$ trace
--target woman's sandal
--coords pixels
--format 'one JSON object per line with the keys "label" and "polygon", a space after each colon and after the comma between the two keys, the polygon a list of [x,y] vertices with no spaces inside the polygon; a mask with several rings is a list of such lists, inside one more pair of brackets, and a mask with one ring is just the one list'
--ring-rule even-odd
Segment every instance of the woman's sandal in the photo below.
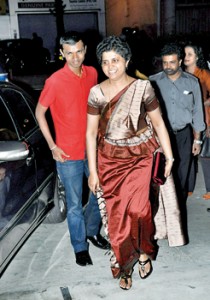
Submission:
{"label": "woman's sandal", "polygon": [[[125,272],[121,273],[120,280],[120,284],[119,284],[121,289],[125,290],[129,290],[132,286],[132,277],[133,269],[131,270],[127,273]],[[124,281],[125,285],[122,286],[121,283],[122,285],[122,281]]]}
{"label": "woman's sandal", "polygon": [[[144,261],[140,261],[139,259],[139,276],[143,279],[145,279],[152,273],[153,269],[152,264],[150,259],[148,257],[148,259]],[[150,268],[149,272],[147,272],[145,276],[142,276],[140,270],[140,268],[142,272],[145,272],[145,268],[146,264],[150,263],[148,264],[150,264]]]}

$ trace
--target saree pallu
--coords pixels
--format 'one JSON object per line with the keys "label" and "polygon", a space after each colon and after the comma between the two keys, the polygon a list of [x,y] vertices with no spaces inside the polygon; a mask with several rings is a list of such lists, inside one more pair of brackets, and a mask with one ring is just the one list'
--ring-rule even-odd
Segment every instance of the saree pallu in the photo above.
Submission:
{"label": "saree pallu", "polygon": [[172,173],[167,179],[164,185],[158,186],[151,182],[150,193],[150,199],[152,207],[153,217],[154,222],[155,226],[155,234],[154,236],[155,240],[167,239],[170,247],[182,246],[186,244],[186,238],[183,231],[181,216],[174,182]]}

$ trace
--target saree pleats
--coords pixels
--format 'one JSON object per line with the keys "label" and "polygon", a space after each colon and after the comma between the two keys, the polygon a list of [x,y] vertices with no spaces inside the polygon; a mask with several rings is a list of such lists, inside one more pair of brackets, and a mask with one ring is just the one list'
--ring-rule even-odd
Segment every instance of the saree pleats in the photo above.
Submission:
{"label": "saree pleats", "polygon": [[156,255],[156,250],[152,242],[154,233],[154,228],[152,220],[151,209],[149,198],[149,189],[151,174],[152,163],[153,159],[152,154],[149,156],[136,157],[125,159],[112,159],[99,150],[98,153],[100,182],[103,190],[103,195],[106,200],[106,207],[108,218],[108,224],[110,241],[117,260],[122,269],[126,270],[137,261],[141,252],[147,253],[152,259]]}

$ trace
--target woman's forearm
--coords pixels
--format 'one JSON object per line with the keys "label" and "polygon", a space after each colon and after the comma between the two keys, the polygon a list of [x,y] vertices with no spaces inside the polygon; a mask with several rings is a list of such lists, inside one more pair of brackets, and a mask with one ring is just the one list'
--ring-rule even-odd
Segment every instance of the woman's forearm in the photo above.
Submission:
{"label": "woman's forearm", "polygon": [[151,112],[148,112],[148,114],[152,122],[154,128],[158,137],[160,143],[164,153],[166,157],[166,159],[169,158],[173,158],[173,154],[172,152],[170,140],[169,135],[164,122],[161,115],[160,110],[158,107],[157,109]]}
{"label": "woman's forearm", "polygon": [[88,185],[91,191],[95,194],[100,187],[100,185],[97,170],[97,138],[98,128],[99,116],[96,116],[88,115],[87,129],[86,134],[86,144],[88,163],[90,175],[88,179]]}
{"label": "woman's forearm", "polygon": [[164,124],[163,122],[163,124],[155,128],[155,130],[156,132],[160,143],[166,158],[167,159],[173,158],[173,155],[171,147],[170,139],[168,133]]}
{"label": "woman's forearm", "polygon": [[87,131],[86,137],[86,141],[87,155],[89,168],[90,174],[93,173],[97,173],[96,155],[96,137],[91,134],[90,135]]}

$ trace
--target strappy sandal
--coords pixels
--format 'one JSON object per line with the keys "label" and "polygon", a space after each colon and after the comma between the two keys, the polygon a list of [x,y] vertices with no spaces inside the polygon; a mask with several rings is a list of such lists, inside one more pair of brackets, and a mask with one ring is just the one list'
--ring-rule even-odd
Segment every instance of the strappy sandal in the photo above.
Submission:
{"label": "strappy sandal", "polygon": [[129,290],[132,286],[132,277],[133,269],[128,273],[125,272],[121,273],[120,280],[120,284],[121,282],[121,280],[124,280],[125,284],[125,286],[122,286],[120,285],[120,288],[124,290]]}
{"label": "strappy sandal", "polygon": [[[148,259],[144,261],[140,261],[139,259],[139,276],[143,279],[145,279],[152,273],[153,269],[152,264],[150,259],[148,257]],[[140,270],[140,268],[142,272],[145,272],[145,268],[146,264],[150,263],[148,264],[150,264],[150,269],[148,273],[147,272],[145,276],[142,276]]]}

